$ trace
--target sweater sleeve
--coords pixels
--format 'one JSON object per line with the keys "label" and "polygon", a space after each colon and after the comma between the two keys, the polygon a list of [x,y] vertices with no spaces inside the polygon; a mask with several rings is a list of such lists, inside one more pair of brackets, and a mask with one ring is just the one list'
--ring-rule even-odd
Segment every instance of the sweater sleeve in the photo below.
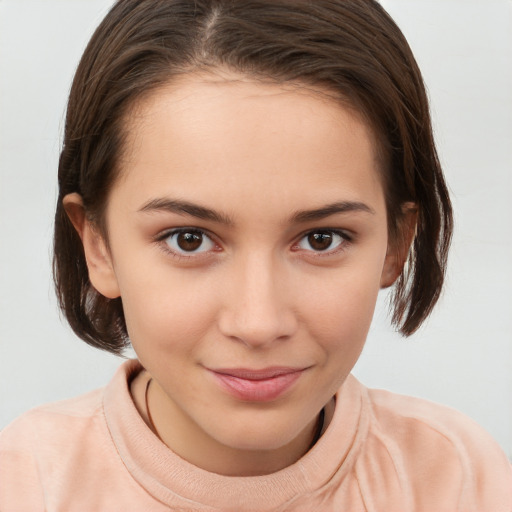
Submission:
{"label": "sweater sleeve", "polygon": [[464,416],[460,415],[460,439],[458,447],[459,460],[466,478],[461,495],[460,510],[495,511],[512,512],[512,465],[496,441],[480,426]]}
{"label": "sweater sleeve", "polygon": [[398,473],[405,475],[402,480],[409,489],[414,510],[428,511],[487,512],[512,512],[512,467],[501,447],[482,427],[465,415],[450,408],[412,397],[405,397],[380,390],[370,390],[375,417],[374,434],[376,444],[385,448],[385,454],[400,454],[392,458]]}
{"label": "sweater sleeve", "polygon": [[45,510],[44,495],[34,454],[33,446],[34,438],[31,426],[31,416],[28,414],[21,417],[9,425],[0,434],[0,510],[12,512],[37,512]]}

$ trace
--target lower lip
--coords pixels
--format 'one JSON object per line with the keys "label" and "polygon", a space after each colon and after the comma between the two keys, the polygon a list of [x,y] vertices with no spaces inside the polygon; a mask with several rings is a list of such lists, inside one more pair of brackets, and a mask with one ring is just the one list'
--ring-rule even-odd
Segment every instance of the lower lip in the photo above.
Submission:
{"label": "lower lip", "polygon": [[244,401],[265,402],[276,400],[292,387],[295,382],[299,379],[303,372],[302,370],[276,376],[271,378],[258,380],[253,380],[236,377],[230,375],[213,372],[212,373],[216,379],[225,390],[234,397]]}

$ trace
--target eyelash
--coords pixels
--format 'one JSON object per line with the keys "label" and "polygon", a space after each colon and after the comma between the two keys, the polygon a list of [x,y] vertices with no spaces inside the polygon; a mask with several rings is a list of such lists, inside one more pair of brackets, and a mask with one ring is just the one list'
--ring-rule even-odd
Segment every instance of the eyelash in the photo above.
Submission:
{"label": "eyelash", "polygon": [[[170,238],[177,235],[189,233],[191,234],[195,233],[207,238],[214,245],[213,252],[218,252],[220,249],[213,236],[203,229],[190,227],[181,227],[168,230],[163,232],[156,237],[155,241],[160,244],[164,251],[174,257],[180,259],[190,259],[208,255],[213,250],[199,251],[186,251],[180,252],[172,249],[166,241]],[[327,234],[340,237],[341,240],[338,246],[333,249],[319,250],[304,250],[314,257],[326,257],[334,255],[346,250],[353,241],[353,236],[343,230],[335,228],[320,228],[306,231],[299,236],[290,249],[297,252],[302,250],[299,245],[306,237],[316,234]]]}
{"label": "eyelash", "polygon": [[167,253],[176,258],[181,259],[189,259],[196,258],[207,255],[212,250],[206,251],[186,251],[180,252],[171,248],[167,242],[168,239],[177,235],[190,233],[191,234],[198,234],[208,239],[214,245],[213,252],[218,251],[218,246],[213,236],[203,229],[190,227],[183,227],[168,230],[163,232],[156,237],[155,241],[160,244],[161,248]]}
{"label": "eyelash", "polygon": [[354,240],[353,236],[346,231],[335,228],[319,228],[315,229],[309,230],[301,234],[297,240],[292,246],[292,250],[300,251],[302,249],[298,246],[307,236],[318,234],[327,234],[336,236],[341,239],[339,245],[332,249],[328,248],[324,251],[320,250],[317,251],[313,250],[306,250],[306,252],[310,253],[309,256],[316,257],[327,257],[339,254],[347,249]]}

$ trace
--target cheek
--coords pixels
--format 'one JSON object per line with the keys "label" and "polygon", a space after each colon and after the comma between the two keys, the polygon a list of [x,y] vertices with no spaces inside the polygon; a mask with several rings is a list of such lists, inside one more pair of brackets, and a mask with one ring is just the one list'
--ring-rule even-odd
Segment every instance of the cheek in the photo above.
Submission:
{"label": "cheek", "polygon": [[304,299],[301,309],[308,316],[304,323],[309,325],[310,333],[329,354],[343,352],[344,357],[353,354],[359,354],[366,339],[373,316],[378,294],[380,287],[380,265],[367,266],[363,264],[345,267],[322,283],[317,282]]}
{"label": "cheek", "polygon": [[210,284],[201,279],[190,279],[187,273],[177,272],[168,266],[164,271],[153,266],[151,271],[130,273],[129,278],[120,280],[121,295],[128,333],[136,352],[155,349],[164,352],[171,352],[177,349],[186,350],[209,329],[215,316],[216,300]]}

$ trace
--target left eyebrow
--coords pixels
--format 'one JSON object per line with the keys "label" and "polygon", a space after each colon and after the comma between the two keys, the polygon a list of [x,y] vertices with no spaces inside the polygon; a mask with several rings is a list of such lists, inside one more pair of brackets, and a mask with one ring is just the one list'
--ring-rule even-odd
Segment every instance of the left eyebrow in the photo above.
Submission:
{"label": "left eyebrow", "polygon": [[203,206],[186,201],[168,198],[157,198],[149,201],[142,207],[138,210],[141,212],[156,212],[160,211],[190,216],[205,220],[213,221],[221,224],[232,225],[233,221],[228,216],[224,214]]}
{"label": "left eyebrow", "polygon": [[340,213],[362,212],[374,215],[375,211],[374,209],[362,202],[345,201],[328,204],[316,209],[299,211],[294,214],[291,219],[293,223],[304,223],[304,222],[320,220],[335,214]]}

